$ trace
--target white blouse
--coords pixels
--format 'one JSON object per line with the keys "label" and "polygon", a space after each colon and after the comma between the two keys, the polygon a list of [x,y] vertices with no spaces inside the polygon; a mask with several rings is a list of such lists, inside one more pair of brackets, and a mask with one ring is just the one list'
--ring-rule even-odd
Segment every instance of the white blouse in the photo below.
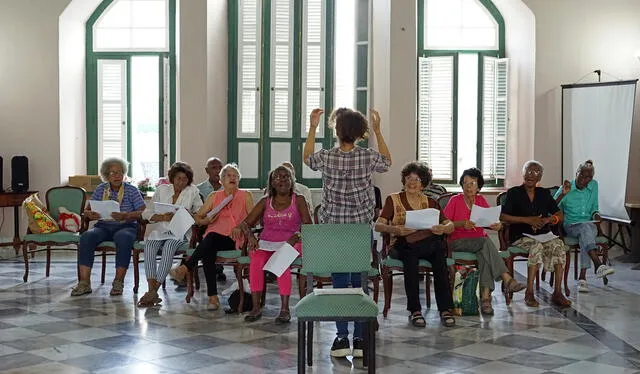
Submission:
{"label": "white blouse", "polygon": [[[193,185],[189,185],[181,191],[175,203],[173,203],[173,196],[175,192],[173,184],[162,184],[156,189],[151,202],[147,204],[146,208],[142,214],[142,218],[150,221],[151,217],[155,214],[154,203],[158,202],[161,203],[178,205],[183,207],[190,212],[193,213],[197,212],[203,204],[198,188]],[[169,222],[158,222],[155,227],[155,228],[149,237],[152,240],[161,240],[159,233],[160,234],[169,231]]]}

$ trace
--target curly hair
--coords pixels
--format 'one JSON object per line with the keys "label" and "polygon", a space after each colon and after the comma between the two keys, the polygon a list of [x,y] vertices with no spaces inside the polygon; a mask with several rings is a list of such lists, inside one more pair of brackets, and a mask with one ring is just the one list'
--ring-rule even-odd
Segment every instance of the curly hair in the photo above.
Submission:
{"label": "curly hair", "polygon": [[184,173],[187,177],[188,181],[187,185],[191,185],[193,181],[194,175],[192,168],[188,164],[183,162],[178,161],[172,164],[168,172],[168,178],[171,184],[173,180],[178,173]]}
{"label": "curly hair", "polygon": [[120,166],[122,171],[123,175],[126,175],[128,170],[128,163],[122,159],[116,157],[112,157],[104,160],[100,167],[100,174],[103,181],[108,181],[109,171],[109,167],[112,165],[116,165]]}
{"label": "curly hair", "polygon": [[422,186],[424,187],[428,186],[431,182],[432,178],[432,174],[431,170],[427,164],[423,162],[419,161],[413,161],[404,165],[401,171],[401,181],[402,185],[404,185],[406,177],[413,173],[417,175],[420,178]]}
{"label": "curly hair", "polygon": [[269,173],[268,182],[268,197],[272,197],[276,195],[276,189],[272,186],[273,178],[274,174],[275,176],[276,171],[284,170],[288,174],[290,182],[290,187],[289,192],[291,196],[294,192],[295,180],[295,176],[289,168],[283,165],[280,165],[274,169]]}
{"label": "curly hair", "polygon": [[485,182],[482,173],[480,169],[474,167],[464,170],[459,180],[459,185],[464,188],[464,177],[467,176],[471,178],[475,178],[477,183],[478,189],[479,190],[482,188]]}
{"label": "curly hair", "polygon": [[362,139],[366,139],[368,136],[368,122],[365,116],[361,112],[343,108],[339,108],[330,116],[335,117],[336,128],[336,135],[341,143],[353,144]]}

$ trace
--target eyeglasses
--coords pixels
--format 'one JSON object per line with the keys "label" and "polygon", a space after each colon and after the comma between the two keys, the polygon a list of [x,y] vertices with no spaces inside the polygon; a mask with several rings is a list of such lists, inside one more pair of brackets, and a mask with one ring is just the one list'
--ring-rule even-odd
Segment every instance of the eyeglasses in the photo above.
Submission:
{"label": "eyeglasses", "polygon": [[108,174],[110,176],[119,176],[123,175],[123,172],[121,171],[109,171]]}
{"label": "eyeglasses", "polygon": [[405,178],[405,182],[421,182],[421,178],[419,177],[412,176],[408,176],[406,177]]}
{"label": "eyeglasses", "polygon": [[292,178],[288,175],[284,174],[285,175],[274,175],[273,178],[275,180],[289,180]]}
{"label": "eyeglasses", "polygon": [[534,170],[530,169],[525,171],[525,175],[533,175],[537,176],[542,175],[542,171],[540,170]]}
{"label": "eyeglasses", "polygon": [[477,186],[477,181],[471,181],[463,183],[463,186]]}

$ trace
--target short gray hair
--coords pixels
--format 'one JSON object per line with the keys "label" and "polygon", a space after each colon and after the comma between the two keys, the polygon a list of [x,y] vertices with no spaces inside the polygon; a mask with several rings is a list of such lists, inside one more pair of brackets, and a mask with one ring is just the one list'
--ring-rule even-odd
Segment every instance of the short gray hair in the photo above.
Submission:
{"label": "short gray hair", "polygon": [[241,178],[241,174],[239,170],[238,165],[235,163],[229,163],[225,165],[224,165],[221,170],[219,174],[220,179],[222,179],[227,172],[231,169],[235,170],[238,175],[238,179],[240,180]]}
{"label": "short gray hair", "polygon": [[210,162],[216,161],[220,162],[221,165],[222,163],[222,162],[220,158],[216,157],[211,157],[208,159],[207,160],[205,164],[205,167],[207,167]]}
{"label": "short gray hair", "polygon": [[581,173],[583,169],[592,169],[595,175],[595,169],[592,160],[587,160],[579,165],[577,169],[576,174],[580,174]]}
{"label": "short gray hair", "polygon": [[527,169],[532,165],[536,165],[540,167],[541,171],[544,172],[544,168],[541,162],[534,160],[530,160],[524,163],[522,170],[522,173],[525,174]]}
{"label": "short gray hair", "polygon": [[108,170],[111,165],[116,164],[120,166],[124,175],[126,175],[128,170],[128,163],[120,158],[115,157],[106,158],[102,163],[100,167],[100,175],[103,181],[107,182],[109,174],[109,170]]}

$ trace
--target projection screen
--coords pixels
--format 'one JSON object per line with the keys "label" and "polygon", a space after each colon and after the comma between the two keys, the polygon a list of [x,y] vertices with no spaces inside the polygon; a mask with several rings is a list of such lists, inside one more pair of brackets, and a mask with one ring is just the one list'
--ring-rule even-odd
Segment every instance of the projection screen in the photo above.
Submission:
{"label": "projection screen", "polygon": [[577,166],[588,159],[594,160],[595,178],[599,184],[599,206],[601,215],[625,221],[630,219],[624,206],[625,200],[630,143],[637,80],[583,84],[562,85],[562,171],[563,179],[574,180]]}

